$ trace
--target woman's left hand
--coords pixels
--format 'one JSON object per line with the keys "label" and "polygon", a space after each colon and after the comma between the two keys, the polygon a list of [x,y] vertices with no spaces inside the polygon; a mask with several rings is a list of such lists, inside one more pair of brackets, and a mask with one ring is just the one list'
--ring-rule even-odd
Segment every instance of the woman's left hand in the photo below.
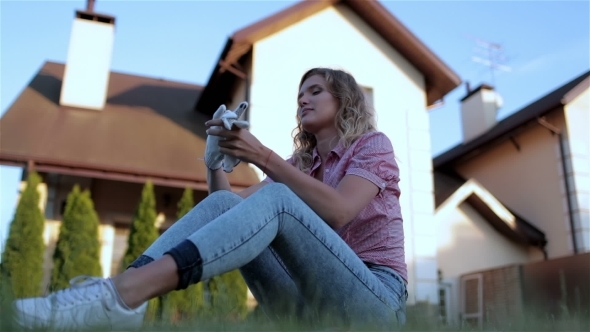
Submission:
{"label": "woman's left hand", "polygon": [[241,160],[259,166],[262,164],[262,160],[267,153],[268,149],[253,135],[248,130],[239,128],[235,126],[230,130],[224,129],[222,120],[218,119],[214,119],[204,123],[208,127],[207,132],[208,135],[217,136],[222,138],[219,142],[220,152],[240,159]]}

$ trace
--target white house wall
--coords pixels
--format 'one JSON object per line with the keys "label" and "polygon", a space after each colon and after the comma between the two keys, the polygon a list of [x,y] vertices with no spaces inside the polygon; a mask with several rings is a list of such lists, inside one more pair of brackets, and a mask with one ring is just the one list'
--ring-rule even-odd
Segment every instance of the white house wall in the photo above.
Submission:
{"label": "white house wall", "polygon": [[[579,252],[585,252],[590,251],[590,89],[586,89],[585,91],[569,103],[564,107],[565,119],[567,126],[567,147],[566,152],[567,164],[567,179],[570,184],[570,190],[569,194],[572,201],[572,208],[576,238],[576,242]],[[569,230],[571,232],[571,226]]]}
{"label": "white house wall", "polygon": [[291,155],[293,149],[292,132],[296,125],[296,97],[301,76],[310,68],[321,66],[343,69],[354,75],[359,84],[372,89],[379,129],[392,140],[400,170],[401,203],[406,237],[406,260],[408,264],[409,292],[408,305],[418,301],[437,302],[435,229],[433,222],[434,206],[429,121],[426,111],[426,100],[423,75],[345,5],[328,8],[254,44],[253,55],[250,116],[252,133],[270,148],[285,158]]}

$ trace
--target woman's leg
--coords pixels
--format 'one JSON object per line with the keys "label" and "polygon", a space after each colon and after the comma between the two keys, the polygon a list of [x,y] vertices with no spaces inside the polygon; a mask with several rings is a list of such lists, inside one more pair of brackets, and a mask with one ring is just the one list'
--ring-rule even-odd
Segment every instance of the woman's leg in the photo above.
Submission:
{"label": "woman's leg", "polygon": [[241,267],[240,271],[249,288],[266,315],[273,319],[304,318],[306,306],[302,296],[285,266],[272,248],[268,247],[259,255],[249,263]]}
{"label": "woman's leg", "polygon": [[[396,313],[402,309],[405,286],[392,289],[384,284],[356,255],[335,232],[290,190],[284,185],[275,183],[267,185],[215,220],[200,229],[170,251],[152,267],[148,266],[135,270],[139,275],[146,273],[148,280],[152,271],[166,268],[171,257],[176,265],[176,271],[169,271],[170,277],[178,281],[175,289],[182,289],[193,283],[243,266],[251,262],[269,246],[278,254],[306,302],[322,316],[335,316],[339,319],[349,319],[351,323],[357,322],[381,324],[393,324],[396,320]],[[142,296],[144,301],[154,295],[144,290],[150,285],[146,283],[136,283],[129,292]],[[159,290],[163,292],[171,290],[163,287]]]}
{"label": "woman's leg", "polygon": [[[275,183],[266,186],[194,233],[185,240],[167,252],[162,258],[136,269],[130,269],[120,276],[125,279],[129,287],[125,289],[116,288],[125,302],[132,306],[130,296],[140,303],[173,289],[183,289],[196,282],[243,266],[251,262],[271,246],[279,256],[295,282],[306,303],[316,309],[320,317],[333,316],[351,323],[369,324],[374,323],[391,329],[396,320],[396,314],[402,307],[402,287],[388,287],[374,274],[367,267],[331,228],[322,220],[286,186]],[[89,299],[85,304],[69,307],[59,314],[62,318],[84,316],[90,309],[94,313],[93,320],[104,319],[110,324],[122,322],[125,314],[121,308],[115,312],[109,304],[112,300],[109,292],[106,300],[98,295],[92,303]],[[34,298],[28,305],[22,304],[23,310],[41,301]],[[58,326],[71,326],[70,322],[57,321]],[[85,288],[70,293],[89,293]],[[103,318],[95,317],[99,311],[104,313]],[[101,305],[110,310],[100,309]]]}
{"label": "woman's leg", "polygon": [[[152,243],[145,252],[129,265],[129,268],[138,268],[146,265],[163,256],[165,252],[176,246],[190,235],[235,206],[240,203],[243,199],[239,196],[229,191],[222,190],[212,193],[200,202],[184,216],[175,223]],[[123,274],[130,273],[133,269],[127,270],[122,274],[112,277],[112,281],[119,292],[125,294],[127,290],[136,283],[142,283],[142,281],[147,274],[137,274],[134,278],[125,278]],[[158,268],[148,274],[152,277],[147,282],[152,286],[155,284],[165,288],[167,284],[175,285],[175,279],[166,274],[160,273],[167,270]],[[133,297],[128,297],[126,302],[132,309],[142,304]],[[169,265],[174,263],[168,260]],[[155,289],[151,292],[158,292]]]}
{"label": "woman's leg", "polygon": [[240,203],[243,199],[236,194],[229,191],[222,190],[212,193],[200,202],[184,216],[177,221],[151,244],[145,252],[128,266],[136,268],[147,264],[163,256],[165,252],[176,246],[190,235],[208,223]]}
{"label": "woman's leg", "polygon": [[[294,283],[273,251],[269,248],[265,250],[251,262],[240,269],[242,275],[253,294],[266,313],[273,318],[300,312],[303,304],[302,299]],[[129,265],[133,268],[137,268],[152,262],[156,259],[160,258],[169,250],[184,240],[190,235],[241,202],[243,198],[234,193],[227,191],[217,191],[205,198],[161,235],[143,254]],[[155,277],[168,269],[156,268],[151,273],[143,274],[138,274],[133,278],[124,278],[117,276],[113,277],[113,281],[118,290],[122,293],[146,275],[150,275],[150,283],[160,285],[170,284],[176,288],[176,281],[166,273],[162,275],[159,281],[153,282]],[[129,302],[134,308],[141,303],[130,297]]]}

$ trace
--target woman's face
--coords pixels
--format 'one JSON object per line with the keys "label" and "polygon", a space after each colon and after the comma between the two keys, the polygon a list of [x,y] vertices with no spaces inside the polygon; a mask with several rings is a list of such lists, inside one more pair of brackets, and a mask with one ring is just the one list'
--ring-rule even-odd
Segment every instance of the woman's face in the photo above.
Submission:
{"label": "woman's face", "polygon": [[298,114],[302,126],[305,131],[314,134],[326,129],[335,129],[335,122],[334,120],[338,110],[338,100],[328,91],[325,79],[320,75],[313,75],[306,79],[301,86],[298,97]]}

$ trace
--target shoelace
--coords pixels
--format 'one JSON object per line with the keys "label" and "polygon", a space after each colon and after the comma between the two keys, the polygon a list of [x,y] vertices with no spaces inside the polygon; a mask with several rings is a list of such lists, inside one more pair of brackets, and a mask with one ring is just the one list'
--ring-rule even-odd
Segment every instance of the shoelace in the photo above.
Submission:
{"label": "shoelace", "polygon": [[108,292],[106,282],[103,278],[86,276],[79,276],[70,280],[71,287],[58,291],[52,295],[54,303],[57,307],[74,305],[81,302],[88,302],[100,298],[106,309],[110,307],[106,301],[104,293]]}

